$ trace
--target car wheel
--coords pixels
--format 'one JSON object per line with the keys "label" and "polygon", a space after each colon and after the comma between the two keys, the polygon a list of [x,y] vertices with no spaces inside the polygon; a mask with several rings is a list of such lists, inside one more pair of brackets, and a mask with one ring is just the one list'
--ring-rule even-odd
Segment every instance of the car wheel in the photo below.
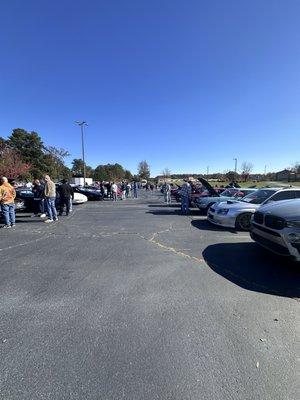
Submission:
{"label": "car wheel", "polygon": [[236,220],[236,229],[245,231],[249,231],[251,226],[251,218],[252,214],[250,213],[244,213],[240,215],[239,215]]}

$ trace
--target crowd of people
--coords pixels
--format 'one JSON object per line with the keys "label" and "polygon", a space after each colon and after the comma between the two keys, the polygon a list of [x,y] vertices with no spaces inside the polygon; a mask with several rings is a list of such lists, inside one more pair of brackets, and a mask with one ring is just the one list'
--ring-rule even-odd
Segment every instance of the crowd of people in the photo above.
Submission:
{"label": "crowd of people", "polygon": [[[27,182],[24,186],[32,191],[33,195],[33,216],[39,217],[43,219],[45,223],[49,223],[58,221],[58,217],[64,213],[68,216],[72,209],[72,202],[74,198],[74,190],[67,180],[62,180],[58,186],[51,179],[49,175],[45,175],[43,180],[36,179],[32,182]],[[0,184],[0,210],[3,216],[4,222],[3,228],[7,229],[15,227],[16,218],[15,213],[15,206],[16,190],[17,184],[10,184],[6,177],[2,177]],[[131,197],[138,198],[138,191],[141,187],[140,182],[135,182],[131,183],[127,181],[122,181],[121,183],[111,182],[96,182],[94,188],[100,191],[103,199],[106,198],[115,201],[119,199],[123,200]]]}
{"label": "crowd of people", "polygon": [[123,181],[118,184],[114,181],[112,182],[95,182],[94,188],[98,189],[101,193],[103,198],[112,199],[110,200],[117,201],[119,197],[123,200],[132,197],[132,192],[134,198],[138,198],[138,190],[140,187],[140,183],[136,182],[131,183],[127,181]]}
{"label": "crowd of people", "polygon": [[[33,199],[33,209],[34,215],[42,218],[46,218],[43,222],[48,223],[58,221],[58,216],[63,215],[63,211],[67,216],[72,210],[72,201],[74,198],[74,192],[72,187],[66,180],[62,180],[61,184],[57,187],[55,183],[51,179],[49,175],[45,175],[43,182],[37,179],[34,180],[31,188],[34,196]],[[11,185],[6,177],[1,177],[0,194],[0,199],[1,209],[4,219],[4,224],[3,228],[7,229],[15,227],[15,203],[16,191],[13,185]],[[56,201],[58,196],[59,202]]]}
{"label": "crowd of people", "polygon": [[[67,180],[62,180],[58,186],[52,181],[49,175],[45,175],[43,180],[35,179],[30,185],[33,195],[33,215],[44,219],[44,223],[50,223],[58,221],[58,217],[64,214],[68,216],[72,209],[72,202],[74,198],[74,190]],[[96,182],[94,188],[100,191],[103,197],[113,201],[120,199],[124,200],[131,197],[138,198],[138,189],[143,188],[147,191],[152,191],[160,189],[164,195],[164,200],[168,206],[171,202],[171,184],[166,182],[161,187],[148,183],[143,186],[140,182],[134,182],[122,181],[121,183],[111,182]],[[16,191],[13,185],[11,185],[6,177],[2,177],[0,188],[0,201],[1,209],[4,219],[4,224],[3,228],[14,228],[16,220],[15,213],[15,203]],[[185,180],[180,189],[181,205],[181,210],[183,214],[189,214],[189,207],[192,191],[192,182]],[[29,187],[29,182],[26,186]]]}

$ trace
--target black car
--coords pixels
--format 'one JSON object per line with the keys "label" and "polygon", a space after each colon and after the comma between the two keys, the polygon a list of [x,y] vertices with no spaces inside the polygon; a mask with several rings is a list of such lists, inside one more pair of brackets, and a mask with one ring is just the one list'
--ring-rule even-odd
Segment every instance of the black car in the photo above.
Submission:
{"label": "black car", "polygon": [[31,189],[29,188],[19,188],[17,189],[16,189],[15,210],[17,212],[33,212],[34,208],[34,195]]}
{"label": "black car", "polygon": [[102,196],[101,192],[93,188],[93,189],[82,187],[76,186],[78,187],[73,187],[74,192],[83,194],[84,195],[88,198],[89,201],[96,201],[103,200],[103,196]]}

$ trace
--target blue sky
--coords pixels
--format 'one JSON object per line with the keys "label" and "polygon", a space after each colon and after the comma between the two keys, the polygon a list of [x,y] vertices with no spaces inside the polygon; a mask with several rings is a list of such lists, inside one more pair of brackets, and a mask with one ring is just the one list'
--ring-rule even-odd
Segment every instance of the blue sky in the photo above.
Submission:
{"label": "blue sky", "polygon": [[11,0],[1,3],[0,48],[0,135],[6,137],[16,127],[38,131],[45,143],[68,149],[74,158],[80,157],[80,142],[79,129],[73,122],[79,118],[89,122],[86,132],[86,162],[94,167],[99,164],[118,162],[135,172],[139,161],[145,159],[150,163],[152,175],[159,174],[166,166],[173,172],[205,172],[208,165],[211,172],[233,169],[235,156],[240,162],[251,161],[256,172],[263,172],[265,164],[270,171],[281,169],[300,159],[300,0],[184,0],[145,0],[34,1]]}

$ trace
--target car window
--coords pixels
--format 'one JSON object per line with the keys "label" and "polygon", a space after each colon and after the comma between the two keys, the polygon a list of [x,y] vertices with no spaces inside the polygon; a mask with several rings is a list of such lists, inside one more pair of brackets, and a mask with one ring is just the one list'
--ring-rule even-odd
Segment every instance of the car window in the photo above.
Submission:
{"label": "car window", "polygon": [[264,189],[259,189],[261,190],[254,191],[254,192],[249,194],[243,198],[242,197],[241,201],[246,202],[253,204],[261,204],[266,200],[273,194],[276,193],[276,190]]}
{"label": "car window", "polygon": [[298,191],[295,191],[295,196],[296,198],[300,198],[300,190],[296,190]]}
{"label": "car window", "polygon": [[234,196],[235,193],[237,193],[237,189],[228,189],[221,193],[221,196],[227,196],[229,197]]}
{"label": "car window", "polygon": [[273,195],[269,201],[278,201],[291,199],[295,199],[295,191],[285,190],[283,190]]}

